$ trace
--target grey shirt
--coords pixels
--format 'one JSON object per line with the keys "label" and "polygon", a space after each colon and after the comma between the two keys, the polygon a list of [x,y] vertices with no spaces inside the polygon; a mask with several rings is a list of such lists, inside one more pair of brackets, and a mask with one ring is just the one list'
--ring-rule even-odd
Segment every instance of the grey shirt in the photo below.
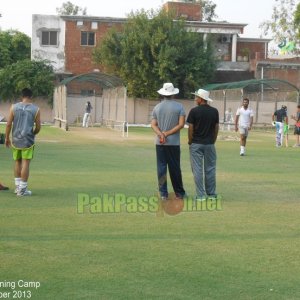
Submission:
{"label": "grey shirt", "polygon": [[[179,124],[179,120],[180,116],[185,116],[185,112],[182,104],[179,103],[173,100],[164,100],[155,106],[152,113],[152,119],[157,120],[158,126],[161,131],[167,131],[173,128]],[[170,145],[180,145],[180,130],[174,134],[171,135],[166,138],[166,143],[162,145]],[[160,145],[159,139],[157,136],[156,141],[156,145]]]}
{"label": "grey shirt", "polygon": [[35,136],[33,132],[34,125],[37,113],[39,109],[37,106],[31,103],[25,103],[19,102],[13,106],[13,112],[14,116],[12,132],[12,144],[15,148],[20,149],[24,149],[29,148],[34,145],[34,140]]}

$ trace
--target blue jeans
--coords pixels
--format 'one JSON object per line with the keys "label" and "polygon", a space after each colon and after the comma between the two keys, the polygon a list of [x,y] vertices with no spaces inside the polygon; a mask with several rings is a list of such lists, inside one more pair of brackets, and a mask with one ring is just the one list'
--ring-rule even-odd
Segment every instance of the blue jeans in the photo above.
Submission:
{"label": "blue jeans", "polygon": [[160,195],[162,197],[168,197],[167,178],[167,168],[169,171],[169,173],[174,192],[175,192],[176,196],[181,197],[185,196],[185,191],[183,187],[182,177],[180,163],[180,146],[170,146],[156,145],[157,169],[158,182]]}
{"label": "blue jeans", "polygon": [[192,143],[190,146],[190,156],[192,171],[194,176],[194,180],[196,188],[196,197],[216,196],[216,158],[217,160],[215,146],[214,144],[205,145],[203,144],[198,144]]}

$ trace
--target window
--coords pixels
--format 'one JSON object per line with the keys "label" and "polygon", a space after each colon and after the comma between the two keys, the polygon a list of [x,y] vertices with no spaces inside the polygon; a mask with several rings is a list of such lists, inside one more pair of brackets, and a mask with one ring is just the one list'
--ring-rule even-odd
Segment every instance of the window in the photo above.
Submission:
{"label": "window", "polygon": [[84,46],[94,46],[95,44],[95,33],[93,32],[81,32],[81,45]]}
{"label": "window", "polygon": [[42,31],[42,45],[45,46],[51,45],[57,46],[58,44],[58,40],[57,35],[58,37],[57,31]]}
{"label": "window", "polygon": [[95,95],[95,91],[93,90],[81,90],[81,95],[84,96],[91,96]]}
{"label": "window", "polygon": [[91,29],[95,30],[98,29],[98,22],[91,22]]}

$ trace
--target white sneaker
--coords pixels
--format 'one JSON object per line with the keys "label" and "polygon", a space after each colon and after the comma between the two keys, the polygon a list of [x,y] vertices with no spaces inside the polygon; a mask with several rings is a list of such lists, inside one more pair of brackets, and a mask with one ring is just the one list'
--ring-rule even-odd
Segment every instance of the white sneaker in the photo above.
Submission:
{"label": "white sneaker", "polygon": [[32,192],[28,190],[26,189],[28,188],[22,188],[24,189],[19,189],[17,192],[17,196],[31,196],[32,194]]}

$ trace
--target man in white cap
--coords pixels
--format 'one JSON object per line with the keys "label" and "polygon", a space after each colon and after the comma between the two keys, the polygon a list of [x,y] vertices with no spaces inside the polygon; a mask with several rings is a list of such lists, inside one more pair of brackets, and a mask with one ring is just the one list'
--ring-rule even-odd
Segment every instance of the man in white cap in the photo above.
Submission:
{"label": "man in white cap", "polygon": [[176,197],[181,199],[186,195],[183,186],[180,162],[180,130],[184,127],[185,121],[185,112],[182,104],[179,103],[174,100],[174,95],[179,94],[179,89],[174,87],[172,83],[164,83],[163,87],[159,90],[157,92],[164,97],[163,101],[156,105],[153,110],[152,115],[151,127],[157,135],[156,140],[157,175],[160,195],[163,201],[168,198],[167,178],[167,169],[169,170],[170,178]]}
{"label": "man in white cap", "polygon": [[212,102],[213,100],[209,98],[209,92],[200,88],[194,93],[197,106],[191,110],[186,121],[189,123],[188,136],[188,143],[190,146],[190,155],[192,171],[193,172],[196,189],[196,200],[202,201],[208,198],[212,199],[216,199],[217,196],[216,191],[216,156],[215,143],[218,135],[219,127],[219,114],[217,109],[209,105],[208,102]]}

